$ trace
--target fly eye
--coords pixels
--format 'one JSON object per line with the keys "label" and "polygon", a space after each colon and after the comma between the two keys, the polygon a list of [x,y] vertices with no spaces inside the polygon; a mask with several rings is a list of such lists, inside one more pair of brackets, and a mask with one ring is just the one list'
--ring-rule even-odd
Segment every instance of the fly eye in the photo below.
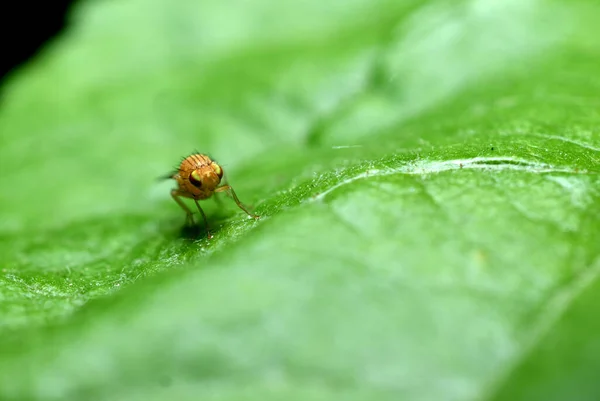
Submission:
{"label": "fly eye", "polygon": [[212,166],[214,170],[214,171],[220,179],[223,177],[223,171],[221,167],[217,164],[215,163],[214,162]]}
{"label": "fly eye", "polygon": [[189,182],[190,180],[191,184],[198,188],[199,188],[202,186],[202,182],[201,177],[198,173],[197,170],[195,170],[190,174],[189,178]]}

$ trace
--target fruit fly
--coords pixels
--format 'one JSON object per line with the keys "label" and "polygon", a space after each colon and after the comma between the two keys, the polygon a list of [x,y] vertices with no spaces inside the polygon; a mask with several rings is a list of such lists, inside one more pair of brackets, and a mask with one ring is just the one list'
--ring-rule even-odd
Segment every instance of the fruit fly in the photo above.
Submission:
{"label": "fruit fly", "polygon": [[195,153],[183,159],[177,170],[165,178],[171,178],[177,181],[178,188],[171,191],[171,195],[176,202],[186,212],[186,223],[190,222],[194,225],[193,215],[191,211],[181,198],[188,198],[193,199],[199,211],[203,218],[208,238],[212,238],[208,225],[207,218],[198,201],[210,198],[215,193],[224,192],[231,196],[239,208],[255,219],[260,217],[253,214],[241,203],[232,187],[228,185],[219,186],[223,177],[224,172],[221,166],[206,155]]}

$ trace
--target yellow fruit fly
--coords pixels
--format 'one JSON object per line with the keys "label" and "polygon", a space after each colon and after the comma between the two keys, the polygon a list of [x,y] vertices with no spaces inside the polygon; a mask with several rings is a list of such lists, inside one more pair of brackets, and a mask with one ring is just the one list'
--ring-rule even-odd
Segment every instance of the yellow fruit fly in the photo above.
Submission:
{"label": "yellow fruit fly", "polygon": [[186,221],[194,225],[193,214],[186,204],[182,201],[181,197],[193,199],[199,211],[203,218],[208,238],[212,238],[208,225],[207,218],[198,201],[210,198],[215,193],[224,192],[231,196],[239,208],[255,219],[260,217],[248,211],[245,206],[241,203],[233,189],[230,185],[225,185],[219,186],[223,177],[224,172],[221,166],[206,155],[195,153],[183,159],[178,169],[167,177],[176,180],[179,188],[171,190],[171,195],[176,202],[186,212]]}

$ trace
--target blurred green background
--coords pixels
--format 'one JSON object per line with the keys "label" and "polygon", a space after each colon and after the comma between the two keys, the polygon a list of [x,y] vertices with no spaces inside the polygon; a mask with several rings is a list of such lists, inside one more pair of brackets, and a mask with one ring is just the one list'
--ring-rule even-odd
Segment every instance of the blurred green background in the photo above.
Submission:
{"label": "blurred green background", "polygon": [[[181,0],[80,1],[71,12],[69,29],[4,82],[0,122],[0,399],[15,400],[595,400],[599,398],[600,343],[595,316],[600,305],[600,100],[600,4],[594,1],[490,0],[434,1],[346,0],[288,2]],[[216,238],[208,242],[201,230],[183,230],[184,214],[168,195],[173,182],[157,180],[195,149],[217,159],[242,201],[263,217],[255,223],[229,200],[203,202]]]}

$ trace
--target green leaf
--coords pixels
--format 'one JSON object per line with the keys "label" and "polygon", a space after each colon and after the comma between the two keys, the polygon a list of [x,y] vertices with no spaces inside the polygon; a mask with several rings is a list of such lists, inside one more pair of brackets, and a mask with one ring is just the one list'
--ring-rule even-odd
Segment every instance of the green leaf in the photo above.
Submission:
{"label": "green leaf", "polygon": [[[600,74],[600,7],[592,1],[465,0],[460,2],[375,0],[282,2],[158,1],[85,2],[73,11],[71,28],[5,85],[0,113],[0,399],[187,400],[595,400],[600,391],[596,376],[600,364],[597,321],[600,263]],[[262,217],[251,220],[229,199],[202,202],[215,237],[208,241],[202,229],[182,229],[185,216],[168,194],[175,183],[157,180],[195,149],[216,157],[242,201]]]}

